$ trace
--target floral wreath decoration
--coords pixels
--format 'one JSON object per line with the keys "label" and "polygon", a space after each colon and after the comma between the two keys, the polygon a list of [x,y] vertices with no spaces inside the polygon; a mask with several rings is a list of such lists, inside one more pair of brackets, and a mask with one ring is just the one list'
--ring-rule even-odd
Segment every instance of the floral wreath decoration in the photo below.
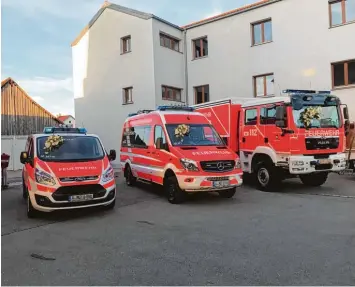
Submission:
{"label": "floral wreath decoration", "polygon": [[175,129],[175,133],[174,131],[175,137],[180,138],[181,142],[183,139],[183,137],[189,134],[190,128],[189,126],[184,124],[182,124],[178,125]]}
{"label": "floral wreath decoration", "polygon": [[303,124],[306,128],[309,128],[313,119],[317,119],[317,120],[321,119],[321,107],[307,107],[304,111],[300,113],[300,117],[299,119]]}
{"label": "floral wreath decoration", "polygon": [[48,137],[46,141],[43,149],[45,150],[45,154],[47,154],[53,150],[58,149],[64,142],[64,140],[62,136],[56,135],[52,135]]}

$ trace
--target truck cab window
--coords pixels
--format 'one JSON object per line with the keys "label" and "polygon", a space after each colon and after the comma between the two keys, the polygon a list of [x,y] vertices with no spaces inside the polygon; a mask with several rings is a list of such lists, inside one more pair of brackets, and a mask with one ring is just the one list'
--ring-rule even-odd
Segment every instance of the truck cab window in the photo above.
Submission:
{"label": "truck cab window", "polygon": [[154,143],[156,144],[158,138],[162,138],[162,142],[164,146],[166,143],[166,138],[163,130],[161,126],[155,126],[154,139]]}
{"label": "truck cab window", "polygon": [[268,107],[270,108],[264,107],[266,108],[261,108],[260,117],[260,124],[265,125],[274,125],[276,121],[276,106],[272,106],[274,107]]}
{"label": "truck cab window", "polygon": [[249,109],[245,111],[245,125],[256,125],[257,123],[257,109]]}

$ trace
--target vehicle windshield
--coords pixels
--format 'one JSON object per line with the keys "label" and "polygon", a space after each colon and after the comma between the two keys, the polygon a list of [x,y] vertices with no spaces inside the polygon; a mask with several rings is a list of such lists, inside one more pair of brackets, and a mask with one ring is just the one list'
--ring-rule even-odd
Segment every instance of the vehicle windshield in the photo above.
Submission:
{"label": "vehicle windshield", "polygon": [[295,123],[298,128],[339,128],[341,125],[339,114],[337,106],[305,106],[298,110],[293,110],[293,118]]}
{"label": "vehicle windshield", "polygon": [[53,161],[68,162],[96,160],[104,158],[105,153],[100,142],[97,137],[87,136],[78,136],[72,135],[68,136],[58,135],[50,135],[48,136],[44,136],[37,139],[37,154],[40,159],[46,161]]}
{"label": "vehicle windshield", "polygon": [[217,146],[224,145],[224,143],[218,134],[212,126],[208,124],[167,124],[166,127],[172,145],[177,146]]}

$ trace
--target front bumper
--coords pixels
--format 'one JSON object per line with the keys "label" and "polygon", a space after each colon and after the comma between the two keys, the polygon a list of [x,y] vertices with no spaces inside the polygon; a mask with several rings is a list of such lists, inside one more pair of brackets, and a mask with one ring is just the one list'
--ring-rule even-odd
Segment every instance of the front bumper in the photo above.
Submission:
{"label": "front bumper", "polygon": [[[222,175],[207,175],[203,176],[187,175],[186,174],[182,175],[177,175],[178,182],[181,189],[187,192],[198,192],[217,191],[229,189],[241,186],[243,182],[242,177],[242,173]],[[220,186],[216,186],[215,182],[220,182],[222,181],[229,184],[228,185]]]}
{"label": "front bumper", "polygon": [[75,202],[71,202],[67,200],[58,199],[55,193],[37,190],[33,190],[29,191],[30,200],[34,209],[45,212],[49,212],[57,210],[63,210],[94,207],[100,206],[104,206],[108,205],[114,201],[116,197],[116,188],[114,184],[107,188],[103,188],[102,193],[95,197],[91,200]]}
{"label": "front bumper", "polygon": [[320,172],[324,171],[333,172],[338,172],[344,170],[346,167],[346,157],[345,153],[338,153],[340,154],[329,155],[329,157],[322,159],[318,159],[313,155],[309,155],[289,156],[289,172],[292,174],[307,174],[315,172]]}

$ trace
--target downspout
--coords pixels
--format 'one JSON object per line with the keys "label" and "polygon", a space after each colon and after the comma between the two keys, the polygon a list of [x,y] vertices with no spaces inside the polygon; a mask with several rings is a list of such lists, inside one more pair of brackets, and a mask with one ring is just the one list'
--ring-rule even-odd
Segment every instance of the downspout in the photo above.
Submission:
{"label": "downspout", "polygon": [[184,29],[183,34],[184,32],[184,38],[183,36],[184,42],[184,66],[185,72],[184,70],[185,82],[185,95],[186,99],[185,100],[187,106],[189,104],[188,97],[188,75],[187,58],[187,49],[186,32],[188,30]]}

